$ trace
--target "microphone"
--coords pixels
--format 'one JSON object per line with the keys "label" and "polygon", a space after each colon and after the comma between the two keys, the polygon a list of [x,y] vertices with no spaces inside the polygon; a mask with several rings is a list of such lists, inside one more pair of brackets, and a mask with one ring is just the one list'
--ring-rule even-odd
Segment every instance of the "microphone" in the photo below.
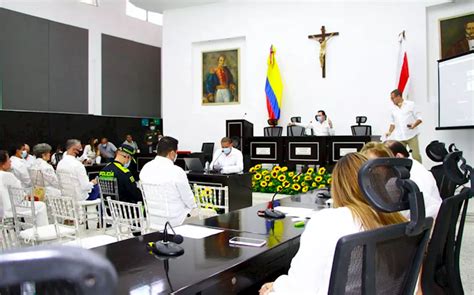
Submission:
{"label": "microphone", "polygon": [[217,161],[222,155],[223,153],[224,155],[224,150],[221,150],[221,152],[216,158],[213,162],[212,169],[213,170],[215,170],[214,166]]}
{"label": "microphone", "polygon": [[[166,222],[163,233],[163,239],[154,243],[153,245],[150,245],[150,249],[153,253],[157,255],[168,256],[179,256],[184,254],[184,249],[177,245],[183,243],[183,236],[176,234],[170,223]],[[168,235],[167,228],[169,226],[173,233],[173,236],[171,237]]]}
{"label": "microphone", "polygon": [[[280,211],[276,210],[274,210],[274,199],[276,196],[281,190],[279,192],[278,188],[277,190],[273,196],[271,201],[270,204],[270,208],[265,209],[263,212],[263,217],[273,219],[281,219],[285,218],[286,214]],[[292,177],[293,180],[303,173],[303,170],[296,175]]]}

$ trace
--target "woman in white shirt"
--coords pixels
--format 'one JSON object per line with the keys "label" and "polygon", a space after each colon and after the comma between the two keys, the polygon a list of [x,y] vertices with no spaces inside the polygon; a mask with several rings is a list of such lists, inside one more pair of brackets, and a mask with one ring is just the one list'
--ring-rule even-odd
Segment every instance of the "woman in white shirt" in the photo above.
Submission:
{"label": "woman in white shirt", "polygon": [[85,162],[84,164],[92,165],[95,164],[100,164],[101,160],[100,151],[98,145],[99,147],[99,142],[97,138],[92,138],[89,140],[89,144],[84,147],[84,150],[82,156],[78,159],[82,162],[86,161]]}
{"label": "woman in white shirt", "polygon": [[54,169],[48,162],[51,160],[51,151],[52,149],[50,145],[45,143],[41,143],[33,146],[33,153],[36,158],[29,170],[31,179],[34,186],[44,187],[46,191],[46,196],[60,196],[60,189],[58,179]]}
{"label": "woman in white shirt", "polygon": [[367,202],[358,185],[358,172],[361,166],[366,162],[367,158],[359,153],[352,153],[345,156],[338,161],[332,173],[333,180],[331,190],[331,194],[334,201],[334,208],[326,209],[314,213],[301,236],[299,249],[292,261],[288,274],[280,276],[272,283],[265,283],[260,290],[260,295],[267,294],[327,294],[328,290],[334,254],[337,242],[341,237],[362,231],[374,229],[386,225],[401,223],[407,221],[398,213],[383,213],[375,211]]}
{"label": "woman in white shirt", "polygon": [[[21,183],[15,176],[13,173],[9,172],[11,168],[11,161],[9,156],[7,152],[3,150],[0,150],[0,215],[0,219],[4,217],[10,218],[14,217],[11,208],[10,196],[9,194],[8,187],[12,187],[22,189]],[[35,202],[35,209],[37,214],[36,221],[38,226],[48,225],[49,224],[47,216],[46,206],[44,202]]]}

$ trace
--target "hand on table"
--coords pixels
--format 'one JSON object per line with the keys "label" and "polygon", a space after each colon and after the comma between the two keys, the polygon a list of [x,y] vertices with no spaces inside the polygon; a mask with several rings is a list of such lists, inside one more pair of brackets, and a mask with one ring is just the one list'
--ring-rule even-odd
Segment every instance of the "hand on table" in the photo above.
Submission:
{"label": "hand on table", "polygon": [[268,282],[270,283],[265,283],[261,288],[259,291],[259,295],[266,295],[273,291],[273,282]]}

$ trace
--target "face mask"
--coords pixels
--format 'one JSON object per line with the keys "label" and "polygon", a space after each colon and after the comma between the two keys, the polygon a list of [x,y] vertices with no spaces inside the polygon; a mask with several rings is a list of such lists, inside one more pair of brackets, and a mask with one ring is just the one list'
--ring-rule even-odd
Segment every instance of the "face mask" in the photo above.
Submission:
{"label": "face mask", "polygon": [[176,162],[178,155],[176,152],[173,162]]}
{"label": "face mask", "polygon": [[21,157],[24,159],[26,159],[28,155],[26,151],[24,149],[21,153]]}
{"label": "face mask", "polygon": [[226,155],[230,154],[231,150],[231,148],[223,148],[223,153]]}
{"label": "face mask", "polygon": [[127,168],[130,166],[130,162],[132,161],[129,161],[123,165],[126,169]]}
{"label": "face mask", "polygon": [[102,144],[102,147],[105,148],[107,147],[107,144]]}

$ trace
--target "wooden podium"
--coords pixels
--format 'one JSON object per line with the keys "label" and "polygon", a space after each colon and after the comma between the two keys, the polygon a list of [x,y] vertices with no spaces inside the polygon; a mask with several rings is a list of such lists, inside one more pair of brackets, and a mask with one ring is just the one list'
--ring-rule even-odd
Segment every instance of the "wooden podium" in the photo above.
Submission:
{"label": "wooden podium", "polygon": [[253,124],[247,120],[241,119],[236,120],[226,120],[226,136],[232,139],[234,147],[238,149],[242,152],[244,159],[244,171],[248,171],[250,164],[250,149],[249,138],[253,137]]}

